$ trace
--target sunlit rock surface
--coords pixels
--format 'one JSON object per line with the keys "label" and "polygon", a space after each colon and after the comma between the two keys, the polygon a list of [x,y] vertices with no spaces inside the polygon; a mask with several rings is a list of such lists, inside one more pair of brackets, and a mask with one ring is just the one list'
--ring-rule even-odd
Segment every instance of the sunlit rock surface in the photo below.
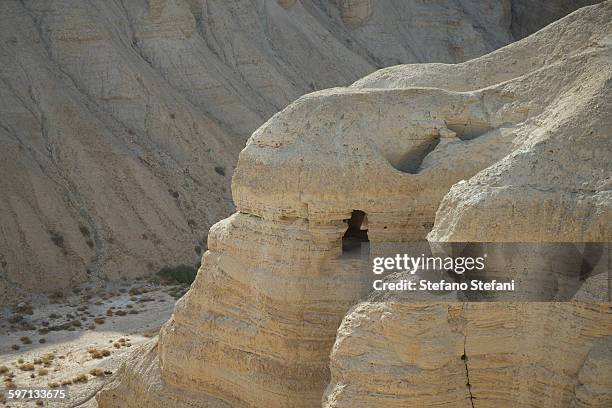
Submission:
{"label": "sunlit rock surface", "polygon": [[[349,88],[335,88],[303,96],[256,130],[241,153],[231,186],[237,213],[211,227],[208,250],[191,290],[178,302],[172,319],[163,327],[158,341],[143,359],[140,350],[96,399],[101,407],[135,407],[143,390],[152,389],[161,397],[147,401],[151,407],[173,406],[296,407],[458,406],[605,406],[611,400],[608,371],[612,330],[610,306],[586,297],[583,302],[549,303],[464,303],[448,298],[429,303],[367,298],[357,244],[367,239],[372,243],[464,239],[479,241],[480,213],[487,228],[483,241],[521,241],[539,222],[543,230],[555,225],[556,214],[543,221],[536,205],[512,230],[512,201],[532,203],[529,180],[547,170],[547,190],[588,189],[579,205],[558,205],[568,225],[534,235],[535,240],[551,240],[556,232],[571,241],[610,241],[610,200],[601,181],[586,181],[588,174],[610,175],[610,164],[609,105],[612,2],[580,10],[528,38],[480,58],[458,65],[407,65],[379,71]],[[575,153],[554,150],[571,143]]]}

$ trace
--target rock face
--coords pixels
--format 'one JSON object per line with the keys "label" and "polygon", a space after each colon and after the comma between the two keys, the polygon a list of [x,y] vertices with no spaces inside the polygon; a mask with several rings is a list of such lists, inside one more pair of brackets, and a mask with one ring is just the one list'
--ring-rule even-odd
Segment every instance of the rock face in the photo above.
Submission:
{"label": "rock face", "polygon": [[[0,3],[0,174],[0,299],[21,289],[59,290],[87,280],[127,278],[146,274],[170,264],[197,262],[206,246],[205,236],[209,226],[232,211],[228,185],[234,163],[247,135],[276,112],[306,92],[349,83],[381,67],[397,63],[426,62],[458,62],[484,54],[513,41],[512,24],[525,18],[513,16],[511,2],[463,0],[448,4],[391,0],[372,1],[156,0],[119,1],[37,0],[7,0]],[[424,143],[435,138],[433,129],[425,129]],[[542,9],[542,21],[549,19],[550,9]],[[532,21],[522,31],[536,30]]]}
{"label": "rock face", "polygon": [[612,309],[609,304],[574,303],[423,303],[413,304],[402,302],[387,301],[383,302],[365,302],[355,307],[345,318],[338,332],[331,359],[332,379],[323,407],[407,407],[607,407],[612,401],[612,381],[609,370],[612,360]]}
{"label": "rock face", "polygon": [[543,27],[564,16],[578,8],[599,3],[601,1],[595,0],[563,0],[553,1],[535,2],[528,0],[511,0],[512,16],[511,31],[515,38],[518,39],[525,37]]}
{"label": "rock face", "polygon": [[[459,70],[433,64],[429,69],[407,66],[380,71],[354,85],[361,87],[406,87],[417,83],[466,91],[474,86],[474,78],[483,78],[483,86],[505,89],[515,96],[522,94],[521,83],[528,84],[532,92],[525,119],[516,125],[512,153],[470,178],[454,185],[442,201],[428,239],[433,242],[610,242],[612,238],[612,196],[610,190],[611,164],[610,106],[612,3],[580,10],[529,38],[471,62],[461,64]],[[332,379],[324,400],[325,408],[386,406],[487,407],[547,406],[562,407],[604,407],[612,404],[612,312],[606,275],[596,283],[607,293],[607,302],[595,302],[596,293],[585,283],[585,296],[576,294],[577,301],[558,303],[460,303],[447,301],[412,303],[394,296],[362,302],[351,310],[344,319],[331,354]],[[513,55],[531,58],[532,48],[547,38],[556,40],[557,50],[539,56],[546,62],[533,72],[510,69],[498,70]],[[514,255],[512,263],[526,262],[523,257]],[[572,35],[585,28],[584,37]],[[546,90],[540,87],[552,79]]]}
{"label": "rock face", "polygon": [[[0,125],[0,191],[0,300],[20,289],[57,291],[87,280],[127,278],[151,273],[166,265],[196,262],[206,245],[204,236],[211,224],[230,213],[229,181],[236,158],[246,136],[276,112],[306,92],[349,83],[381,67],[399,63],[422,62],[458,62],[484,54],[513,40],[513,26],[526,20],[525,13],[515,17],[511,1],[408,2],[397,0],[363,1],[180,0],[96,1],[59,0],[29,1],[8,0],[0,4]],[[570,6],[541,8],[542,22],[569,10]],[[535,31],[537,24],[532,20],[521,27],[521,33]]]}
{"label": "rock face", "polygon": [[[486,56],[459,65],[408,65],[379,71],[347,88],[336,88],[303,96],[255,131],[242,152],[233,178],[232,193],[238,212],[211,228],[207,253],[192,288],[177,304],[174,314],[144,356],[140,350],[96,399],[100,407],[137,407],[143,399],[152,407],[316,407],[356,407],[399,406],[609,406],[612,314],[608,303],[595,303],[586,294],[584,303],[460,303],[451,295],[433,302],[410,303],[392,298],[370,299],[355,243],[412,242],[426,239],[452,242],[454,237],[478,241],[477,214],[488,217],[512,216],[512,197],[525,200],[524,220],[511,229],[510,220],[485,219],[490,224],[489,241],[522,241],[529,225],[540,223],[549,233],[536,235],[537,240],[555,240],[557,216],[543,222],[535,200],[527,199],[535,176],[548,171],[546,191],[580,190],[579,205],[559,204],[568,225],[563,239],[578,241],[610,241],[610,200],[602,181],[586,180],[594,175],[610,178],[609,108],[612,2],[580,10],[528,38]],[[466,188],[480,182],[482,194]],[[555,150],[571,143],[573,151]],[[503,195],[505,179],[512,194]]]}
{"label": "rock face", "polygon": [[349,26],[355,26],[363,24],[371,17],[372,14],[373,0],[338,0],[334,3],[338,6],[343,22]]}

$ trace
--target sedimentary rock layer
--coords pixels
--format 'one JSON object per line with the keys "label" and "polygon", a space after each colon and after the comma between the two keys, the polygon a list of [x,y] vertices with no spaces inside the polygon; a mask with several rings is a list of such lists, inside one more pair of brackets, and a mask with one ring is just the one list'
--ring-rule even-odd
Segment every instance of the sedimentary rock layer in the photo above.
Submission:
{"label": "sedimentary rock layer", "polygon": [[[206,246],[204,237],[210,225],[232,212],[228,185],[238,152],[247,136],[269,117],[306,92],[349,83],[381,67],[399,63],[436,61],[454,63],[478,56],[513,41],[511,25],[514,19],[511,2],[463,0],[446,4],[383,0],[379,1],[161,0],[113,1],[102,0],[7,0],[0,3],[0,226],[0,298],[22,289],[59,290],[87,280],[128,278],[151,273],[166,265],[197,262]],[[543,21],[555,14],[542,9]]]}
{"label": "sedimentary rock layer", "polygon": [[609,303],[453,303],[412,303],[387,301],[383,302],[365,302],[357,306],[345,317],[332,352],[331,367],[333,380],[327,392],[323,406],[327,408],[403,407],[408,406],[435,407],[605,407],[612,403],[612,379],[608,370],[612,362],[612,309]]}
{"label": "sedimentary rock layer", "polygon": [[[142,362],[136,354],[117,379],[97,397],[101,407],[133,406],[133,395],[120,378],[142,390],[150,383],[178,405],[190,403],[180,393],[201,394],[204,402],[213,397],[235,407],[318,407],[326,389],[326,406],[487,406],[538,405],[543,400],[591,404],[608,399],[607,380],[595,380],[609,361],[607,337],[612,336],[609,305],[591,302],[558,304],[465,304],[445,300],[426,304],[406,304],[389,299],[367,301],[350,311],[336,334],[345,313],[367,295],[357,244],[369,239],[370,243],[421,241],[427,236],[451,242],[451,232],[478,242],[476,217],[460,225],[463,214],[483,212],[490,229],[489,241],[523,239],[522,225],[542,223],[539,212],[523,212],[524,224],[518,224],[516,232],[494,226],[498,214],[512,214],[512,198],[486,206],[490,191],[496,191],[497,184],[482,184],[482,195],[476,188],[466,197],[454,193],[513,163],[531,146],[541,146],[530,154],[551,176],[548,188],[579,187],[598,163],[571,162],[571,157],[603,159],[607,148],[593,142],[610,142],[602,132],[610,118],[609,104],[612,2],[580,10],[525,40],[466,64],[400,67],[376,74],[349,88],[336,88],[304,96],[267,121],[252,136],[240,155],[231,190],[238,212],[210,229],[209,247],[192,289],[178,302],[173,318],[162,329],[156,351]],[[568,240],[608,240],[605,208],[611,204],[604,194],[595,206],[587,199],[577,211],[568,211]],[[548,139],[572,140],[577,153],[544,150]],[[589,213],[599,234],[584,234],[580,222]],[[517,173],[517,187],[535,169],[532,165]],[[453,215],[452,197],[460,197],[464,211]],[[555,329],[561,333],[550,343],[552,360],[545,341]],[[585,388],[578,378],[590,379],[594,389]],[[559,362],[575,345],[576,355]],[[592,133],[576,130],[591,127]]]}
{"label": "sedimentary rock layer", "polygon": [[[559,303],[476,303],[470,304],[435,302],[410,303],[410,297],[385,296],[358,304],[344,319],[331,355],[332,379],[326,393],[324,407],[419,406],[513,407],[520,406],[606,407],[612,403],[612,384],[609,370],[612,360],[612,317],[610,303],[608,267],[605,275],[591,277],[574,297],[583,300]],[[517,126],[512,152],[473,177],[454,185],[442,201],[428,239],[435,242],[612,242],[612,198],[610,191],[611,158],[610,114],[611,52],[610,45],[612,6],[607,4],[580,10],[534,36],[477,60],[462,65],[458,72],[435,64],[430,70],[442,72],[441,77],[425,78],[426,70],[408,66],[379,72],[361,81],[358,86],[406,86],[413,81],[442,83],[450,78],[462,78],[458,86],[464,89],[472,86],[469,74],[483,68],[477,61],[488,62],[493,66],[511,57],[515,50],[534,62],[541,58],[547,62],[535,70],[507,83],[515,91],[519,82],[530,82],[535,92],[529,99],[546,104],[541,111]],[[561,255],[537,251],[528,246],[532,252],[497,254],[488,269],[506,272]],[[560,59],[548,66],[553,56],[531,54],[529,48],[548,37]],[[553,284],[559,285],[567,265],[560,263],[555,270],[542,269],[531,271],[553,278]],[[525,67],[515,67],[493,73],[500,80],[508,80],[509,71],[520,72]],[[549,83],[549,92],[538,91],[538,82],[543,85],[555,77],[566,79]],[[575,275],[581,274],[580,265],[573,265]],[[488,85],[492,79],[480,70]],[[580,31],[585,37],[571,35]]]}

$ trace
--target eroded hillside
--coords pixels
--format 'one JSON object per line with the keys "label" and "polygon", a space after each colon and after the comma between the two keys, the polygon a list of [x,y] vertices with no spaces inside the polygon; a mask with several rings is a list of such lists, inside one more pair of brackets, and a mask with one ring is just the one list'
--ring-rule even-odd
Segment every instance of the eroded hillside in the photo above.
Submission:
{"label": "eroded hillside", "polygon": [[20,289],[58,291],[87,280],[128,278],[154,272],[162,266],[197,262],[206,248],[206,233],[210,225],[232,212],[229,184],[236,158],[247,136],[269,117],[306,92],[349,83],[383,66],[413,62],[458,62],[490,52],[583,4],[555,1],[528,14],[522,1],[407,2],[396,0],[373,1],[169,0],[106,1],[98,0],[6,0],[0,6],[0,297],[17,295]]}

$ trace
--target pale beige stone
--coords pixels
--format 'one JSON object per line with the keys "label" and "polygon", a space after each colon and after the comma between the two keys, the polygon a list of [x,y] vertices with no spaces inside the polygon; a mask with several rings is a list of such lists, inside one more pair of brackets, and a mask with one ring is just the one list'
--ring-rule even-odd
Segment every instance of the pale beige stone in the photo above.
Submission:
{"label": "pale beige stone", "polygon": [[[248,135],[279,110],[308,91],[348,84],[384,65],[436,61],[457,62],[489,52],[512,41],[510,1],[486,1],[486,13],[480,7],[481,1],[465,0],[446,5],[398,0],[325,2],[313,1],[142,0],[138,1],[14,0],[0,2],[0,192],[0,299],[4,300],[22,290],[65,290],[79,283],[148,275],[164,266],[198,262],[209,226],[233,212],[228,186],[237,155]],[[359,25],[345,25],[343,17]]]}
{"label": "pale beige stone", "polygon": [[365,302],[355,307],[345,318],[338,332],[331,359],[332,380],[323,405],[327,408],[404,407],[408,406],[431,407],[583,407],[605,407],[612,402],[609,368],[612,363],[612,310],[609,303],[444,303],[411,303],[388,301],[384,302]]}
{"label": "pale beige stone", "polygon": [[[451,236],[470,237],[478,228],[474,217],[457,229],[453,212],[446,209],[455,192],[506,165],[522,164],[522,152],[545,162],[553,177],[549,186],[570,186],[584,177],[583,172],[568,165],[572,156],[559,154],[560,169],[545,150],[528,151],[542,140],[567,138],[576,142],[578,158],[606,156],[606,147],[585,143],[570,125],[571,121],[601,130],[609,120],[610,42],[611,1],[581,11],[496,54],[517,64],[500,75],[494,54],[483,57],[478,80],[473,80],[468,66],[478,66],[478,60],[458,67],[432,66],[428,87],[400,79],[402,86],[336,88],[303,96],[255,131],[240,156],[232,187],[237,213],[211,227],[208,250],[192,288],[177,304],[174,315],[161,331],[157,347],[143,359],[135,354],[110,387],[96,396],[100,407],[135,407],[140,394],[150,387],[163,398],[147,400],[148,407],[163,407],[167,400],[180,407],[192,404],[217,407],[220,400],[233,407],[314,407],[323,404],[328,407],[423,406],[526,406],[573,403],[587,405],[608,400],[607,380],[594,380],[592,390],[579,383],[605,373],[610,358],[608,342],[612,334],[609,304],[594,303],[585,292],[586,302],[461,304],[446,298],[437,302],[407,303],[385,298],[358,303],[369,291],[359,257],[341,251],[348,220],[363,217],[371,243],[422,241],[436,223],[429,240],[451,241]],[[482,184],[482,197],[476,188],[472,198],[462,195],[464,214],[476,214],[496,185]],[[580,212],[569,213],[568,237],[583,241]],[[503,229],[490,232],[491,240],[503,241]],[[423,72],[421,67],[400,67],[396,72]],[[529,168],[523,168],[516,181],[529,180]],[[564,31],[575,33],[581,41],[557,35]],[[599,142],[610,140],[598,132]],[[610,202],[602,195],[602,208]],[[535,212],[528,220],[538,223]],[[589,163],[584,174],[593,174]],[[513,203],[509,197],[502,207]]]}
{"label": "pale beige stone", "polygon": [[[358,304],[344,319],[331,355],[332,380],[326,392],[325,407],[419,406],[431,407],[608,406],[612,401],[609,369],[612,359],[612,317],[607,273],[589,278],[571,302],[527,303],[492,302],[464,304],[421,300],[419,304],[392,294]],[[454,185],[441,204],[428,239],[434,242],[610,242],[612,197],[609,193],[610,151],[610,21],[612,10],[610,2],[574,13],[532,37],[474,61],[459,65],[459,70],[434,64],[430,71],[443,74],[428,78],[421,66],[400,67],[375,74],[359,83],[358,87],[399,86],[406,87],[415,82],[447,83],[448,78],[459,78],[458,91],[478,86],[473,78],[484,78],[485,84],[520,91],[520,82],[529,83],[530,111],[538,99],[547,106],[516,126],[513,152],[473,177]],[[542,252],[535,246],[525,246],[526,252],[511,254],[500,251],[489,255],[486,272],[528,278],[529,289],[541,295],[546,288],[546,282],[538,282],[538,276],[520,275],[524,266],[528,273],[539,272],[541,279],[554,278],[553,286],[561,285],[568,268],[579,274],[579,265],[564,259],[565,253]],[[487,68],[511,57],[515,50],[529,57],[529,46],[549,43],[558,57],[543,53],[541,66],[535,52],[526,64],[487,75]],[[545,263],[554,264],[556,276],[546,275]],[[527,63],[538,69],[530,74]],[[494,80],[510,82],[493,85]]]}

